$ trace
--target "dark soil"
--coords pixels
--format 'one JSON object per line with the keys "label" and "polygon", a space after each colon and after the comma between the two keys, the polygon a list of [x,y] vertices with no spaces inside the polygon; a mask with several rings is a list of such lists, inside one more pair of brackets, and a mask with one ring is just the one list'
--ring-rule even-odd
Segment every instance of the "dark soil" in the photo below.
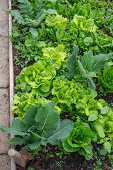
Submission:
{"label": "dark soil", "polygon": [[[97,160],[93,159],[89,161],[86,161],[84,157],[79,155],[78,153],[72,153],[68,155],[67,154],[63,154],[57,147],[49,146],[48,146],[46,150],[47,151],[39,152],[35,157],[34,155],[34,160],[30,162],[29,163],[26,168],[23,168],[17,165],[17,170],[28,170],[28,168],[34,168],[36,170],[95,170],[99,170],[98,163],[96,164],[98,165],[93,165],[97,162],[95,161]],[[110,166],[107,156],[104,161],[100,161],[102,162],[101,169],[104,170],[112,170],[111,164]],[[61,155],[58,155],[59,154]]]}

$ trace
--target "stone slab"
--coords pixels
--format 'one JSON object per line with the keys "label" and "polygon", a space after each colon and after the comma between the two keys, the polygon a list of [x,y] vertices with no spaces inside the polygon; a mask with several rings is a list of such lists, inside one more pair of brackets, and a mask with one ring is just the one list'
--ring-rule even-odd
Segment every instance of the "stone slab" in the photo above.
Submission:
{"label": "stone slab", "polygon": [[11,166],[10,159],[7,155],[0,155],[0,170],[11,170]]}
{"label": "stone slab", "polygon": [[0,0],[0,9],[8,9],[8,0]]}
{"label": "stone slab", "polygon": [[9,83],[9,62],[8,59],[9,61],[8,56],[9,58],[8,54],[9,56],[8,47],[8,39],[4,37],[0,37],[0,87],[8,87]]}
{"label": "stone slab", "polygon": [[[0,125],[3,125],[8,127],[9,125],[9,95],[8,88],[6,89],[0,89]],[[8,142],[9,138],[9,134],[7,133],[5,133],[0,130],[0,154],[4,153],[8,153],[6,152],[8,151],[10,146],[9,146]]]}
{"label": "stone slab", "polygon": [[0,38],[1,36],[8,37],[8,14],[4,11],[0,10]]}

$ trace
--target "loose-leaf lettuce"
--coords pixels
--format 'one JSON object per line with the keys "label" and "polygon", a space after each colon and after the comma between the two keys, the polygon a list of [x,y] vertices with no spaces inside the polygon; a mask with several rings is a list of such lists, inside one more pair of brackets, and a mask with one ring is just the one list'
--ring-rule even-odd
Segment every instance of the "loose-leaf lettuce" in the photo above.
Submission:
{"label": "loose-leaf lettuce", "polygon": [[51,88],[51,80],[55,77],[56,73],[56,71],[53,66],[51,62],[49,61],[39,60],[39,61],[31,66],[29,66],[23,69],[19,75],[19,76],[16,77],[16,83],[17,83],[15,88],[18,90],[21,89],[23,93],[24,92],[27,92],[33,90],[31,89],[35,89],[40,95],[41,96],[48,96],[50,92]]}

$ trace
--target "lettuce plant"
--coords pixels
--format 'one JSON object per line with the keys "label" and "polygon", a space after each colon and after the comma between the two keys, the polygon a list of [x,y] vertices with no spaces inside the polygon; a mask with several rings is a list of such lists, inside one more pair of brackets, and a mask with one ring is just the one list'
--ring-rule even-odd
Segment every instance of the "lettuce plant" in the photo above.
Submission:
{"label": "lettuce plant", "polygon": [[108,65],[107,64],[104,68],[103,72],[101,73],[103,74],[99,73],[98,80],[100,84],[105,90],[107,92],[113,92],[113,67]]}
{"label": "lettuce plant", "polygon": [[[14,95],[14,99],[13,100],[11,112],[17,115],[17,118],[22,119],[25,117],[26,112],[31,106],[35,106],[39,107],[39,106],[41,102],[42,106],[44,106],[50,101],[46,99],[47,98],[42,97],[34,90],[33,90],[30,92],[23,93],[19,92],[18,93]],[[61,109],[57,106],[54,106],[55,110],[59,112],[57,113],[60,113]]]}
{"label": "lettuce plant", "polygon": [[57,145],[59,140],[63,140],[65,137],[69,135],[73,127],[73,122],[70,120],[66,119],[62,121],[60,121],[60,118],[58,114],[59,113],[54,110],[55,103],[54,102],[50,102],[45,105],[47,106],[41,106],[37,107],[35,106],[29,107],[31,108],[27,110],[25,118],[23,120],[17,119],[13,119],[11,128],[8,128],[4,126],[0,126],[0,129],[6,132],[13,133],[14,135],[18,135],[19,136],[12,139],[8,142],[13,145],[25,145],[23,149],[32,149],[30,150],[38,149],[40,145],[46,146],[48,142],[49,143],[53,145]]}
{"label": "lettuce plant", "polygon": [[33,105],[39,107],[40,102],[44,107],[48,102],[50,101],[43,97],[40,97],[36,91],[33,90],[30,92],[23,93],[19,92],[18,93],[14,95],[12,106],[12,110],[11,108],[12,113],[19,115],[17,116],[19,119],[23,119],[25,116],[26,111]]}
{"label": "lettuce plant", "polygon": [[32,90],[33,89],[35,89],[40,95],[41,96],[48,96],[51,90],[51,82],[54,77],[55,77],[56,73],[56,72],[51,62],[49,61],[39,60],[39,61],[31,66],[29,66],[23,69],[19,75],[19,76],[16,77],[16,83],[17,83],[15,88],[18,90],[20,89],[23,92],[28,92]]}
{"label": "lettuce plant", "polygon": [[49,15],[47,16],[45,21],[47,25],[47,26],[54,27],[56,29],[65,28],[67,23],[67,18],[65,18],[61,15],[57,15],[59,14],[55,15]]}
{"label": "lettuce plant", "polygon": [[73,21],[75,24],[77,29],[89,32],[91,32],[95,33],[97,29],[97,27],[94,23],[94,20],[90,18],[88,19],[85,18],[85,17],[77,15],[74,15],[74,17]]}
{"label": "lettuce plant", "polygon": [[65,138],[66,139],[59,144],[59,145],[62,150],[67,153],[73,152],[77,152],[77,150],[80,154],[85,156],[86,160],[90,160],[93,156],[92,149],[93,148],[91,142],[94,141],[92,142],[96,141],[96,134],[92,131],[87,123],[84,123],[79,121],[75,123],[74,122],[74,126],[69,136]]}
{"label": "lettuce plant", "polygon": [[65,62],[65,57],[66,59],[67,55],[66,53],[63,45],[58,45],[58,46],[54,48],[53,47],[43,48],[42,50],[44,59],[45,58],[46,59],[50,59],[53,64],[54,67],[58,69],[60,68],[62,63]]}

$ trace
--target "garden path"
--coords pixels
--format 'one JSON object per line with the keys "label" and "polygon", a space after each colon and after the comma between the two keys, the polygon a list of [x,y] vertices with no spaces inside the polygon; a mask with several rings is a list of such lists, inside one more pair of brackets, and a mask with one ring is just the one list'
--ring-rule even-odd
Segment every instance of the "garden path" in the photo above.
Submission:
{"label": "garden path", "polygon": [[[0,125],[9,126],[10,122],[10,118],[9,112],[10,114],[9,101],[9,55],[8,30],[9,21],[8,18],[8,14],[7,14],[1,9],[8,9],[8,0],[0,0]],[[8,133],[4,133],[0,131],[0,170],[10,170],[11,168],[11,164],[10,159],[7,154],[8,150],[9,150],[10,146],[8,145],[9,135]]]}

